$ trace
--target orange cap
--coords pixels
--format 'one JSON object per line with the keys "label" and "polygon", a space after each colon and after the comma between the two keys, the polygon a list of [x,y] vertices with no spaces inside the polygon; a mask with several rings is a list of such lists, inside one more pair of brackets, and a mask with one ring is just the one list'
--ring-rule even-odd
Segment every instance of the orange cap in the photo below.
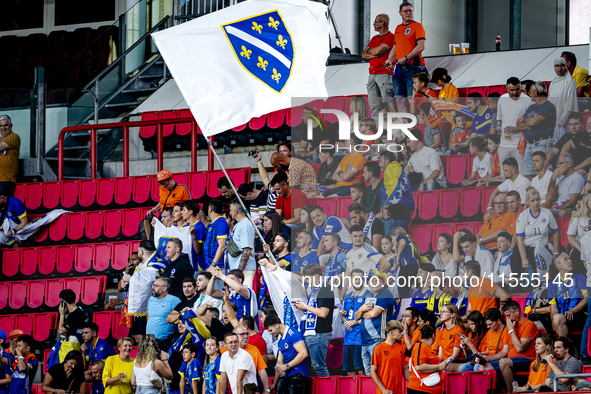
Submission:
{"label": "orange cap", "polygon": [[8,340],[19,337],[25,335],[23,331],[18,329],[16,329],[11,331],[8,337]]}
{"label": "orange cap", "polygon": [[158,172],[156,178],[157,182],[159,182],[172,178],[172,173],[168,170],[162,170]]}

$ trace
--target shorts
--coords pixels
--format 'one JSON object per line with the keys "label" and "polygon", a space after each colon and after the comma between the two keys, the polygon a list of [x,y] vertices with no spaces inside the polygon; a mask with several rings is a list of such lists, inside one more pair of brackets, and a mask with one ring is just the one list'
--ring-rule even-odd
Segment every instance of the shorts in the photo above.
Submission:
{"label": "shorts", "polygon": [[566,320],[566,325],[568,329],[569,333],[572,332],[581,330],[581,327],[584,327],[586,323],[587,319],[587,314],[585,310],[583,310],[574,314],[573,319],[574,320]]}
{"label": "shorts", "polygon": [[363,365],[362,354],[362,345],[343,345],[343,371],[348,372],[352,372],[362,370],[364,369]]}
{"label": "shorts", "polygon": [[[512,368],[514,375],[518,372],[529,372],[532,360],[528,358],[524,357],[511,357],[513,364],[513,368]],[[494,361],[489,363],[496,371],[500,373],[499,361]]]}
{"label": "shorts", "polygon": [[147,316],[133,316],[132,322],[132,326],[130,329],[129,334],[130,336],[141,335],[145,335],[146,333],[147,320]]}
{"label": "shorts", "polygon": [[156,340],[156,341],[160,350],[164,352],[168,352],[168,351],[172,346],[172,339],[170,338],[166,338],[168,339],[161,339],[163,340],[157,339]]}

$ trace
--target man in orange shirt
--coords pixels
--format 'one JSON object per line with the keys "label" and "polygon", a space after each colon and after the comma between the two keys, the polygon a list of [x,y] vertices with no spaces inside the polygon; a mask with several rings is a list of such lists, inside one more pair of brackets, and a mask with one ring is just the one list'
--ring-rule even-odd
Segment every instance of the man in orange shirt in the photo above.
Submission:
{"label": "man in orange shirt", "polygon": [[394,35],[394,46],[391,50],[385,65],[390,68],[395,67],[393,78],[394,95],[397,99],[398,112],[407,112],[408,104],[406,97],[411,97],[413,90],[413,84],[412,77],[416,74],[422,72],[427,73],[424,60],[421,54],[424,51],[426,38],[425,30],[422,24],[413,20],[414,16],[414,12],[413,5],[408,2],[402,2],[399,7],[399,13],[402,19],[402,23],[396,27]]}
{"label": "man in orange shirt", "polygon": [[502,379],[505,383],[507,390],[511,390],[512,381],[515,373],[520,372],[529,372],[530,364],[536,358],[535,341],[539,333],[536,324],[523,316],[520,305],[516,301],[508,300],[501,310],[506,317],[506,327],[510,336],[508,357],[489,363],[485,369],[494,369],[502,375]]}
{"label": "man in orange shirt", "polygon": [[465,283],[469,286],[468,295],[468,305],[466,313],[466,317],[473,311],[478,311],[483,315],[491,308],[497,308],[497,298],[499,298],[502,305],[508,300],[509,296],[504,290],[487,278],[480,277],[480,263],[474,259],[466,263],[464,267],[467,283]]}
{"label": "man in orange shirt", "polygon": [[385,330],[386,335],[385,341],[377,345],[374,349],[371,361],[371,376],[376,385],[376,394],[390,393],[399,394],[403,393],[402,379],[405,362],[405,355],[406,347],[402,342],[404,330],[404,326],[400,321],[392,320],[387,323]]}
{"label": "man in orange shirt", "polygon": [[336,187],[333,189],[328,191],[321,195],[323,197],[336,194],[338,196],[348,196],[350,193],[350,186],[356,183],[364,183],[363,175],[363,171],[366,160],[362,154],[355,150],[355,148],[360,149],[360,141],[352,135],[351,138],[345,141],[345,150],[349,151],[346,156],[342,158],[337,169],[333,173],[332,179],[336,181]]}
{"label": "man in orange shirt", "polygon": [[190,193],[185,185],[177,184],[173,179],[172,173],[168,170],[161,170],[156,177],[156,181],[160,184],[159,197],[159,202],[153,209],[149,211],[150,214],[154,214],[158,211],[162,211],[166,207],[173,207],[177,204],[191,199]]}
{"label": "man in orange shirt", "polygon": [[478,244],[489,250],[496,248],[497,235],[502,231],[499,230],[502,217],[507,211],[506,198],[505,194],[498,194],[494,200],[494,206],[496,215],[490,217],[485,221],[477,235]]}
{"label": "man in orange shirt", "polygon": [[502,216],[500,221],[499,228],[500,232],[506,231],[512,234],[514,238],[511,245],[511,248],[515,248],[517,237],[515,237],[516,231],[516,223],[519,216],[523,210],[521,199],[519,192],[515,190],[509,191],[506,196],[506,202],[507,212]]}

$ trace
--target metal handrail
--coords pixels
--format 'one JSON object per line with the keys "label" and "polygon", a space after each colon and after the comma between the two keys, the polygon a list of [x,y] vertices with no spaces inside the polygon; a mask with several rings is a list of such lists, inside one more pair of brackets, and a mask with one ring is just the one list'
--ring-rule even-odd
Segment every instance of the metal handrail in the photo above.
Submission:
{"label": "metal handrail", "polygon": [[557,388],[557,380],[559,379],[563,379],[567,378],[571,379],[573,378],[584,377],[586,378],[591,377],[591,373],[582,373],[578,374],[567,374],[555,375],[552,379],[552,383],[553,391],[558,391]]}
{"label": "metal handrail", "polygon": [[170,19],[170,16],[167,15],[159,22],[147,32],[130,47],[123,53],[119,55],[117,59],[98,74],[95,78],[85,85],[82,91],[84,92],[88,92],[92,86],[104,76],[109,73],[134,49],[139,45],[148,37]]}
{"label": "metal handrail", "polygon": [[[129,177],[129,127],[153,126],[157,126],[157,171],[163,170],[163,155],[164,151],[163,132],[163,125],[167,124],[186,123],[191,122],[191,172],[197,171],[197,123],[193,117],[177,118],[150,120],[102,124],[75,126],[63,128],[60,132],[58,139],[58,181],[63,181],[64,175],[64,140],[67,133],[90,130],[90,151],[91,179],[96,179],[97,167],[97,144],[98,130],[104,129],[123,128],[123,177]],[[213,170],[214,165],[213,160],[213,152],[208,149],[208,170]],[[213,145],[214,138],[212,135],[209,139]]]}

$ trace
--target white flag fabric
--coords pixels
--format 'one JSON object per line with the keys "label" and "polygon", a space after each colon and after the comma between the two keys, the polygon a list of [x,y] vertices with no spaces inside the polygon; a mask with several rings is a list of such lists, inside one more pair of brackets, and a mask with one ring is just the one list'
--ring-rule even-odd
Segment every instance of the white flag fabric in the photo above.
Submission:
{"label": "white flag fabric", "polygon": [[304,0],[249,0],[180,25],[152,34],[155,42],[204,135],[211,136],[244,124],[252,118],[292,106],[291,99],[297,97],[328,97],[325,82],[326,62],[329,55],[329,22],[326,15],[327,7],[321,3]]}
{"label": "white flag fabric", "polygon": [[297,275],[278,267],[276,270],[270,271],[267,267],[261,266],[261,269],[268,288],[270,297],[279,317],[286,325],[290,325],[285,319],[289,320],[285,313],[285,308],[289,308],[288,313],[294,317],[294,321],[298,324],[304,316],[304,312],[293,307],[292,302],[299,301],[306,303],[308,299],[306,292],[299,275]]}
{"label": "white flag fabric", "polygon": [[180,239],[183,245],[182,253],[187,253],[192,264],[192,238],[189,227],[166,227],[157,219],[154,228],[154,240],[157,251],[158,257],[168,262],[165,251],[166,246],[170,238],[176,238]]}
{"label": "white flag fabric", "polygon": [[[45,214],[30,222],[19,231],[18,232],[15,238],[22,242],[32,235],[44,225],[49,224],[58,218],[63,214],[71,212],[60,209],[56,209]],[[5,244],[11,240],[6,239],[5,235],[8,231],[17,227],[17,224],[10,220],[7,219],[3,221],[2,228],[0,232],[0,244]]]}

